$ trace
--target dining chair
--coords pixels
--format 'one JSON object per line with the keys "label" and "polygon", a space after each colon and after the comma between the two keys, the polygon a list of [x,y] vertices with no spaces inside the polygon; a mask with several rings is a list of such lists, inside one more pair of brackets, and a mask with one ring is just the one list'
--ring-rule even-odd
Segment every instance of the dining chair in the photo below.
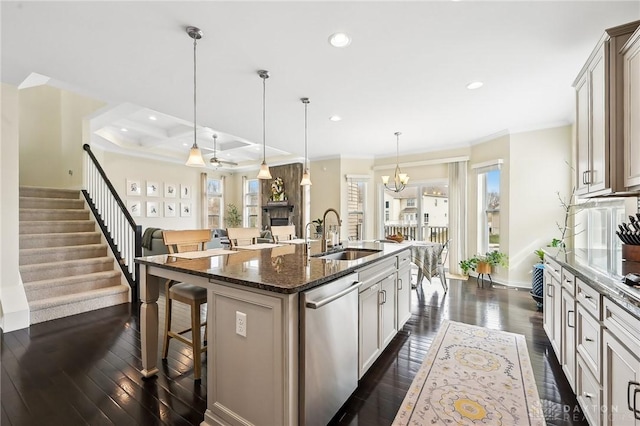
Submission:
{"label": "dining chair", "polygon": [[[200,314],[201,306],[207,302],[207,293],[205,288],[186,283],[179,283],[173,280],[167,280],[165,288],[166,307],[165,312],[165,329],[163,346],[162,359],[166,359],[168,355],[169,341],[173,338],[178,340],[192,348],[194,361],[194,380],[199,381],[201,377],[201,354],[207,350],[206,341],[207,325],[206,321],[202,323]],[[203,251],[206,245],[211,240],[211,230],[206,229],[198,230],[180,230],[176,231],[164,230],[163,235],[163,240],[170,254],[190,251]],[[191,327],[180,331],[171,331],[173,300],[190,305]],[[204,336],[204,345],[202,344],[200,331],[203,326],[205,327]],[[190,331],[192,335],[191,340],[183,335]]]}
{"label": "dining chair", "polygon": [[448,285],[446,281],[445,270],[444,264],[445,264],[449,252],[448,247],[452,239],[448,239],[443,245],[438,256],[438,259],[436,267],[436,274],[440,279],[446,294],[448,290]]}
{"label": "dining chair", "polygon": [[286,226],[271,226],[271,232],[272,238],[274,243],[285,240],[291,240],[295,238],[295,225],[288,225]]}
{"label": "dining chair", "polygon": [[227,228],[227,236],[230,242],[230,247],[231,249],[235,248],[240,245],[256,244],[258,239],[261,234],[259,228],[248,228],[236,227],[234,228]]}

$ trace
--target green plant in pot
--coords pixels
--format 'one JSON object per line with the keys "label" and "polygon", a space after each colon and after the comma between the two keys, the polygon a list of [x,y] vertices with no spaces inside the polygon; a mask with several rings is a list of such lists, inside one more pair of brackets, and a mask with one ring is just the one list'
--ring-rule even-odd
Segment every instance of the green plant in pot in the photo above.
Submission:
{"label": "green plant in pot", "polygon": [[538,250],[534,250],[534,255],[535,253],[539,261],[536,263],[542,264],[544,263],[544,259],[545,253],[543,249],[536,249]]}
{"label": "green plant in pot", "polygon": [[235,204],[228,204],[227,207],[225,216],[224,220],[226,225],[229,227],[239,227],[242,223],[242,216],[239,211]]}
{"label": "green plant in pot", "polygon": [[318,218],[312,221],[312,222],[315,226],[317,235],[318,234],[322,234],[323,230],[323,220],[322,218]]}
{"label": "green plant in pot", "polygon": [[501,252],[496,250],[482,254],[477,254],[470,258],[459,262],[459,265],[464,275],[468,275],[470,271],[475,271],[481,274],[490,274],[492,269],[497,266],[508,267],[508,256]]}

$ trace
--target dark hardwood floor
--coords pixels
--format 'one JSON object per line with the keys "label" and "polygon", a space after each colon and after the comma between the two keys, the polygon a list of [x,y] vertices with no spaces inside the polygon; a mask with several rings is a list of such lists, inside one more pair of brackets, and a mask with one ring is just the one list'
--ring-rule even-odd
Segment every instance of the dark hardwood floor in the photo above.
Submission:
{"label": "dark hardwood floor", "polygon": [[[193,378],[191,351],[179,343],[172,343],[168,359],[157,378],[143,380],[140,376],[140,328],[137,306],[122,305],[36,325],[28,329],[4,334],[1,340],[1,425],[109,425],[200,424],[206,405],[206,366],[201,383],[194,383]],[[342,425],[390,425],[443,319],[449,319],[525,335],[538,389],[548,425],[582,425],[586,423],[542,328],[542,318],[528,292],[494,288],[477,288],[475,280],[463,281],[451,280],[449,293],[445,295],[439,285],[431,286],[426,280],[423,291],[414,291],[413,316],[362,380],[359,387],[335,418],[334,423]],[[180,314],[187,320],[187,310]]]}

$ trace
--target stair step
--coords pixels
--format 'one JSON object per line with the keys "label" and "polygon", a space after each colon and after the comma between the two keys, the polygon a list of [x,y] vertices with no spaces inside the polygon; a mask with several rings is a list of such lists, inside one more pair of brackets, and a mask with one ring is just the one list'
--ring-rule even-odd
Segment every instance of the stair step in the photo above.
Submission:
{"label": "stair step", "polygon": [[24,265],[20,267],[20,271],[21,277],[24,283],[28,283],[38,281],[69,277],[76,275],[84,275],[99,272],[110,271],[114,270],[114,261],[111,257],[101,257],[63,261],[50,263],[40,263],[29,265]]}
{"label": "stair step", "polygon": [[19,208],[42,209],[84,209],[85,205],[84,200],[80,199],[50,198],[19,197]]}
{"label": "stair step", "polygon": [[20,249],[26,249],[52,247],[75,246],[90,244],[97,244],[101,242],[101,233],[97,232],[73,232],[75,233],[33,234],[21,234],[19,237],[19,245]]}
{"label": "stair step", "polygon": [[63,189],[57,188],[49,188],[35,187],[19,186],[19,196],[22,197],[53,198],[76,199],[80,199],[80,191],[78,190]]}
{"label": "stair step", "polygon": [[67,277],[63,277],[23,283],[29,304],[35,301],[63,296],[69,296],[87,291],[109,287],[116,287],[122,284],[120,280],[120,271],[111,270]]}
{"label": "stair step", "polygon": [[29,265],[39,263],[48,263],[60,261],[89,258],[94,257],[103,257],[107,255],[107,244],[86,244],[88,245],[39,248],[27,249],[20,249],[19,262],[20,265]]}
{"label": "stair step", "polygon": [[81,232],[92,232],[96,230],[94,220],[69,220],[67,221],[64,220],[60,221],[21,221],[19,224],[19,234],[33,234],[56,233]]}
{"label": "stair step", "polygon": [[66,209],[27,209],[19,208],[19,221],[48,221],[71,220],[89,220],[90,210]]}
{"label": "stair step", "polygon": [[50,320],[69,316],[106,307],[129,302],[129,287],[125,285],[114,286],[81,292],[71,295],[67,295],[38,300],[29,303],[31,324],[39,323]]}

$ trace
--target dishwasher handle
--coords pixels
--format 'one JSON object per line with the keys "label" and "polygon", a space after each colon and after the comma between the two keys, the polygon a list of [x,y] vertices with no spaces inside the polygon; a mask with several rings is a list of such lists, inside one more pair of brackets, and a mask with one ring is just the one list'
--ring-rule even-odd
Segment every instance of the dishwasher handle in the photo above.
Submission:
{"label": "dishwasher handle", "polygon": [[340,298],[353,291],[358,289],[364,282],[356,281],[349,287],[337,293],[319,301],[315,301],[311,300],[306,302],[306,308],[317,309]]}

